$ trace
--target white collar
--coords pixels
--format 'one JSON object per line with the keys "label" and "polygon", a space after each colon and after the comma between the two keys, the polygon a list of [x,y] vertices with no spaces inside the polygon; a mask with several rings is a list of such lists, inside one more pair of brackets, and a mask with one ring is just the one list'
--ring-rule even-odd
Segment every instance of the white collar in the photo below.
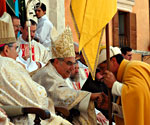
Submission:
{"label": "white collar", "polygon": [[47,18],[46,14],[44,15],[40,18],[39,17],[38,22],[40,22],[42,20]]}
{"label": "white collar", "polygon": [[[22,44],[26,44],[30,42],[26,41],[22,38],[22,33],[17,40],[20,41],[21,41]],[[33,40],[32,38],[31,43]]]}

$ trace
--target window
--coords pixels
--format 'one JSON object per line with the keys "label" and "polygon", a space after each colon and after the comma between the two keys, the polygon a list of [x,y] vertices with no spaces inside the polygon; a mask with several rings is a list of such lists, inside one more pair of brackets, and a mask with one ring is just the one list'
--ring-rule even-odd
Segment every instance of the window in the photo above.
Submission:
{"label": "window", "polygon": [[127,28],[126,30],[127,27],[127,23],[126,25],[127,21],[126,20],[127,14],[128,13],[119,11],[119,47],[128,46],[129,46],[129,42],[127,40]]}
{"label": "window", "polygon": [[113,46],[123,47],[124,46],[128,46],[132,48],[132,49],[136,49],[137,45],[136,47],[136,15],[133,13],[121,11],[118,11],[114,17],[113,20]]}

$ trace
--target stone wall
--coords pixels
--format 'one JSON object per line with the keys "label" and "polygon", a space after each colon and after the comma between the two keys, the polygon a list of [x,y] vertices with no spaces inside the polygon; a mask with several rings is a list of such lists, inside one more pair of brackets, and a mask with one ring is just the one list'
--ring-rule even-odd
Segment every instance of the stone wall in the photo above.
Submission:
{"label": "stone wall", "polygon": [[56,28],[59,33],[63,32],[63,31],[65,28],[65,11],[64,4],[64,0],[47,0],[50,2],[46,4],[49,4],[49,10],[48,8],[49,18],[53,24]]}
{"label": "stone wall", "polygon": [[[63,32],[63,31],[65,28],[65,9],[64,0],[40,0],[41,2],[45,4],[47,9],[46,14],[49,18],[50,20],[56,28],[58,32],[59,33]],[[30,15],[30,18],[34,19],[37,23],[37,18],[33,16],[35,14],[33,9],[33,5],[31,3],[30,8],[30,12],[32,11],[33,14]],[[32,0],[36,2],[38,1],[36,0]],[[27,2],[29,0],[26,0],[26,4]]]}

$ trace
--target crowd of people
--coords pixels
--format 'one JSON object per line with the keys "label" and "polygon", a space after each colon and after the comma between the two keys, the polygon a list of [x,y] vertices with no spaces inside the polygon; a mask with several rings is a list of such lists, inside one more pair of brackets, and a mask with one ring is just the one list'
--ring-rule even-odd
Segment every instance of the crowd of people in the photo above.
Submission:
{"label": "crowd of people", "polygon": [[[132,60],[132,49],[129,47],[124,47],[120,48],[110,46],[110,71],[107,70],[106,55],[106,47],[101,45],[100,49],[99,58],[97,67],[95,80],[93,80],[81,52],[79,52],[79,47],[78,43],[74,42],[71,30],[68,25],[63,32],[57,36],[54,41],[51,36],[54,27],[53,25],[46,15],[46,5],[43,3],[37,3],[34,7],[35,13],[38,20],[38,24],[30,18],[31,25],[30,25],[31,47],[29,45],[28,22],[21,25],[19,17],[11,16],[5,12],[0,19],[0,81],[1,79],[0,88],[0,102],[1,106],[5,106],[12,105],[16,106],[35,107],[41,108],[50,110],[51,118],[46,120],[42,120],[42,125],[46,124],[57,125],[97,125],[95,124],[105,125],[109,125],[108,110],[108,92],[107,88],[110,88],[113,96],[112,109],[113,124],[120,125],[150,125],[150,109],[149,105],[150,101],[150,65],[141,61]],[[0,124],[8,125],[9,124],[33,124],[33,115],[19,117],[15,117],[9,120],[5,111],[0,108]],[[61,116],[56,115],[55,108],[57,106],[63,107],[70,111],[70,114],[73,120],[69,121]],[[71,110],[79,112],[74,115],[71,114]]]}

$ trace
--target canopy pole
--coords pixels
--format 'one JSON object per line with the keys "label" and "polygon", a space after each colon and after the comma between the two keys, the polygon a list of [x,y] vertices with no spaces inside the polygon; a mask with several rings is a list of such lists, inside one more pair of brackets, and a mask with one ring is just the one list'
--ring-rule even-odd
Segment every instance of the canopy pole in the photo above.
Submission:
{"label": "canopy pole", "polygon": [[[106,27],[106,47],[107,61],[107,69],[110,70],[110,57],[109,44],[109,24],[107,24]],[[111,96],[112,98],[111,90],[112,89],[108,88],[108,104],[109,108],[108,106],[108,111],[109,115],[108,113],[109,117],[109,125],[112,125],[112,100]]]}

